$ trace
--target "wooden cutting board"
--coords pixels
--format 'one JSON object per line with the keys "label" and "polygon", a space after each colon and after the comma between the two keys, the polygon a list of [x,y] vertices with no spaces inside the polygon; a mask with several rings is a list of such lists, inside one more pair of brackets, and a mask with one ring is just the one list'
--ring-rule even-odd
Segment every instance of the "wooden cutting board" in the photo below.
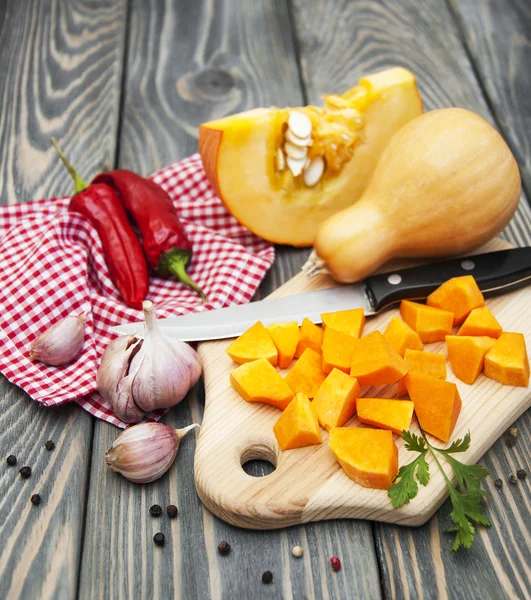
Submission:
{"label": "wooden cutting board", "polygon": [[[435,465],[430,463],[431,480],[426,488],[421,486],[417,497],[407,505],[394,510],[385,491],[364,488],[347,477],[329,449],[327,432],[323,431],[323,444],[280,452],[272,428],[281,413],[278,409],[264,405],[245,402],[229,385],[229,372],[238,366],[224,352],[230,341],[202,343],[198,349],[203,362],[206,393],[205,410],[195,456],[195,483],[201,501],[218,517],[234,525],[254,529],[271,529],[306,522],[337,518],[363,518],[413,526],[425,523],[449,495],[443,478]],[[456,381],[463,403],[453,438],[461,437],[470,429],[472,440],[471,448],[459,458],[464,462],[476,462],[508,427],[531,405],[530,389],[504,386],[481,375],[472,387],[456,380],[448,364],[448,381]],[[527,287],[504,296],[486,300],[488,305],[505,330],[522,332],[526,337],[527,347],[531,350],[531,288]],[[277,297],[332,287],[336,283],[324,276],[308,280],[302,272],[276,290],[270,297]],[[277,468],[266,477],[252,477],[241,466],[250,459],[265,459]],[[398,314],[398,310],[391,310],[367,320],[364,335],[376,329],[383,332],[390,319]],[[378,388],[362,388],[362,395],[370,397],[396,397],[396,384]],[[399,465],[406,464],[417,455],[406,452],[400,436],[395,436],[399,451]],[[500,240],[492,240],[481,252],[503,249],[508,245]],[[446,346],[443,342],[424,346],[426,351],[446,353]],[[353,418],[346,426],[359,426],[358,418]],[[411,430],[418,433],[418,426],[414,420]],[[441,442],[430,437],[430,441],[442,446]]]}

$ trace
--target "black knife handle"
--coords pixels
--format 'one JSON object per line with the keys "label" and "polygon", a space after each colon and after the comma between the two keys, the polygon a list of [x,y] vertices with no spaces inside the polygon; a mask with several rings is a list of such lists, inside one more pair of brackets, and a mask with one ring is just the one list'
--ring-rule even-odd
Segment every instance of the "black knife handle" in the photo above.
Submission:
{"label": "black knife handle", "polygon": [[491,296],[513,290],[531,283],[531,247],[526,247],[499,251],[433,263],[371,276],[364,281],[365,289],[372,305],[377,312],[387,306],[398,302],[404,299],[423,300],[440,285],[452,277],[472,275],[485,296]]}

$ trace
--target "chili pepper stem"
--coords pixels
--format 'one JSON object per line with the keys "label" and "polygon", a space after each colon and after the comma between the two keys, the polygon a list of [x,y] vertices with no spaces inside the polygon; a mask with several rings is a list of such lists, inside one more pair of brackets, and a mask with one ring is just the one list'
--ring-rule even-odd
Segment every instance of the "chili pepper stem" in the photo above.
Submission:
{"label": "chili pepper stem", "polygon": [[190,253],[185,251],[174,248],[162,254],[156,270],[163,274],[169,274],[173,275],[183,283],[199,294],[205,304],[208,300],[206,296],[200,288],[191,280],[186,272],[186,267],[190,259]]}
{"label": "chili pepper stem", "polygon": [[89,184],[83,180],[80,176],[77,171],[68,160],[60,148],[55,138],[51,137],[51,142],[60,158],[63,163],[70,174],[74,182],[75,189],[74,190],[74,195],[86,189]]}

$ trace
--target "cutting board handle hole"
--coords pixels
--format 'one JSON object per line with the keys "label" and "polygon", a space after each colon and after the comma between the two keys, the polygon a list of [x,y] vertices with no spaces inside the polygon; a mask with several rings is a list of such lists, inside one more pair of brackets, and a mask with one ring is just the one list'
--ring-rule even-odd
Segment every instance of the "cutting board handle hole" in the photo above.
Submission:
{"label": "cutting board handle hole", "polygon": [[275,471],[277,463],[277,453],[271,447],[261,444],[255,444],[248,447],[242,452],[240,459],[242,469],[249,475],[253,477],[263,477],[269,475]]}

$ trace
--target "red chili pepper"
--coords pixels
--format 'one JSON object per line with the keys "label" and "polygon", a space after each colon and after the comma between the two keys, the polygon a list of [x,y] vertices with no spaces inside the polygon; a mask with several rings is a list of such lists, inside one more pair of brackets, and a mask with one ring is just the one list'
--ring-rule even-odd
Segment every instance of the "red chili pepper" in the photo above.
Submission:
{"label": "red chili pepper", "polygon": [[103,183],[88,184],[82,180],[77,172],[62,153],[56,141],[52,138],[52,143],[73,179],[75,186],[75,192],[70,201],[69,210],[84,215],[95,228],[102,242],[106,262],[112,279],[126,304],[134,308],[141,308],[148,291],[148,274],[146,262],[141,246],[130,224],[126,213],[119,197],[113,188]]}
{"label": "red chili pepper", "polygon": [[198,293],[205,303],[207,298],[200,288],[191,280],[186,272],[186,268],[192,256],[192,247],[180,222],[172,200],[169,196],[159,185],[128,170],[115,170],[110,172],[100,174],[94,179],[93,184],[106,184],[113,187],[121,198],[128,213],[140,230],[142,237],[142,241],[148,264],[163,276],[173,275],[183,283]]}

